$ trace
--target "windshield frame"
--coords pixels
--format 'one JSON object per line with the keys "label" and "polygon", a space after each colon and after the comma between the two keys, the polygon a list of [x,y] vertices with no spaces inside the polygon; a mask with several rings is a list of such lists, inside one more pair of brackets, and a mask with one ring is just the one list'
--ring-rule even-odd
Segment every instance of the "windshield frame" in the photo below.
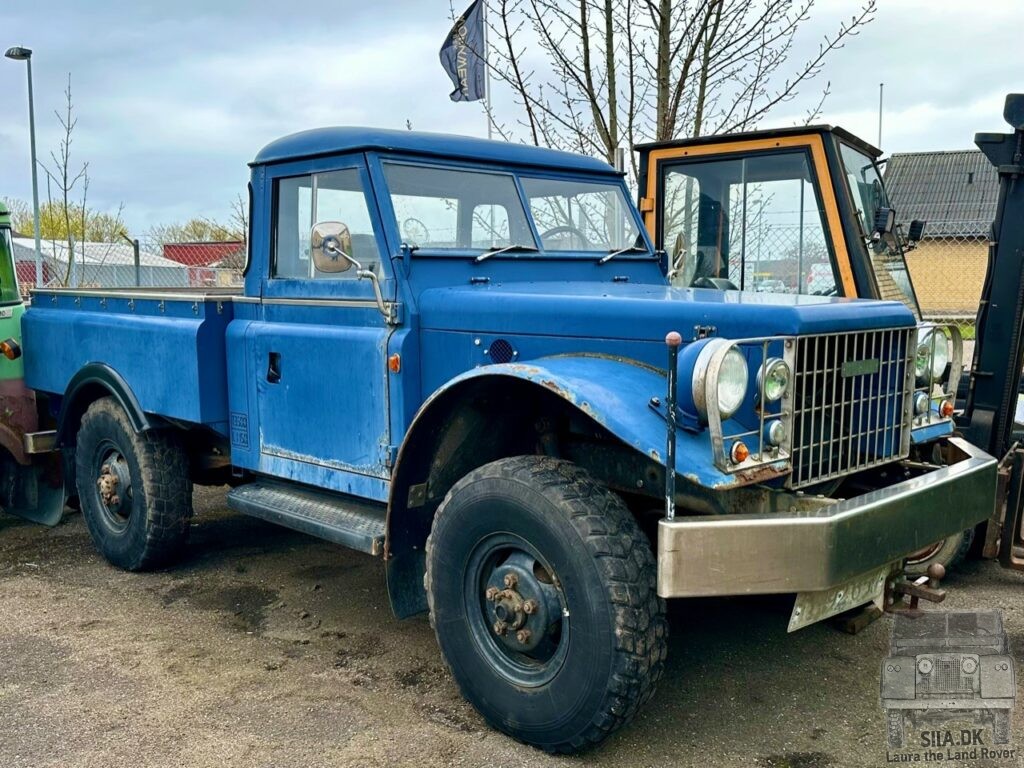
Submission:
{"label": "windshield frame", "polygon": [[[625,184],[624,175],[609,169],[609,174],[569,172],[557,168],[476,163],[441,157],[429,158],[382,152],[371,154],[371,173],[381,180],[377,196],[382,214],[401,245],[402,239],[392,199],[392,192],[387,180],[385,168],[388,164],[421,167],[429,169],[470,172],[511,177],[534,242],[513,244],[534,247],[536,251],[513,251],[495,254],[487,260],[576,260],[593,262],[595,258],[606,254],[605,250],[545,250],[522,182],[524,178],[546,179],[607,185],[617,189],[627,212],[637,230],[640,243],[645,250],[619,254],[615,260],[652,261],[657,255],[632,196]],[[478,256],[489,250],[477,248],[444,248],[433,246],[421,246],[411,249],[415,256],[420,257],[465,259]]]}
{"label": "windshield frame", "polygon": [[[767,147],[750,147],[744,142],[720,151],[703,153],[671,155],[658,159],[653,169],[657,212],[657,241],[668,254],[667,259],[671,262],[671,252],[666,241],[666,184],[669,174],[675,171],[688,175],[684,169],[714,163],[756,161],[764,158],[801,157],[804,161],[818,214],[828,258],[827,262],[835,293],[817,294],[799,290],[795,293],[787,291],[780,295],[833,295],[841,297],[849,296],[840,265],[840,258],[836,247],[846,248],[841,227],[836,227],[829,209],[829,200],[835,206],[834,189],[827,189],[823,181],[822,167],[815,155],[814,144],[800,142]],[[740,286],[740,290],[747,292],[756,292],[752,275],[749,287]]]}
{"label": "windshield frame", "polygon": [[[882,194],[878,204],[884,203],[893,208],[878,161],[863,149],[836,135],[836,153],[842,178],[843,188],[853,214],[858,223],[859,241],[868,266],[878,299],[882,301],[882,292],[879,283],[878,266],[875,261],[871,245],[871,238],[876,210],[870,214],[863,210],[863,201],[859,193],[851,187],[851,176],[870,166],[874,173]],[[922,317],[918,298],[900,237],[894,232],[890,249],[897,255],[906,275],[910,302],[908,306],[918,319]],[[851,172],[844,151],[852,152],[867,161],[865,165]],[[901,286],[897,286],[905,294]]]}

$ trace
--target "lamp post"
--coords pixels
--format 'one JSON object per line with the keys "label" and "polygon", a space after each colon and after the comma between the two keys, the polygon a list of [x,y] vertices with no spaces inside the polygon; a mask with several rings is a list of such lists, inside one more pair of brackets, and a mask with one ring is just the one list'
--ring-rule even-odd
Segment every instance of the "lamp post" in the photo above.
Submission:
{"label": "lamp post", "polygon": [[43,273],[41,247],[40,216],[38,189],[36,143],[34,116],[33,87],[31,62],[32,50],[24,47],[16,46],[8,49],[5,54],[6,58],[26,62],[27,66],[31,162],[32,162],[32,182],[34,225],[36,287],[43,286]]}

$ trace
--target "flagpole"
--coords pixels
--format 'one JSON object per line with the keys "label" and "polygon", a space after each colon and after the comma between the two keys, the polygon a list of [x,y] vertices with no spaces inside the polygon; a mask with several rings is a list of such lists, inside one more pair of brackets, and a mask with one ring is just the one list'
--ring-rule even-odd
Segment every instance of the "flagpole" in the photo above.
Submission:
{"label": "flagpole", "polygon": [[484,44],[483,59],[485,70],[485,99],[486,109],[485,113],[487,121],[487,138],[492,140],[493,136],[491,113],[491,75],[489,67],[489,39],[488,8],[486,0],[481,0],[484,34]]}

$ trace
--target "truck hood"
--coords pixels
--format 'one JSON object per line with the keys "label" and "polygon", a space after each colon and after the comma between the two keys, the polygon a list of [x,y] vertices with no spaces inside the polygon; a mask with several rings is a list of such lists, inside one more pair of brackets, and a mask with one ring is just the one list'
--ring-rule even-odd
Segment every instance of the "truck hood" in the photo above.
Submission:
{"label": "truck hood", "polygon": [[419,297],[421,328],[435,330],[634,340],[661,340],[668,331],[677,330],[686,338],[692,338],[695,326],[714,326],[716,335],[727,338],[828,333],[915,325],[914,315],[900,302],[703,289],[686,289],[659,285],[598,282],[519,282],[426,289]]}

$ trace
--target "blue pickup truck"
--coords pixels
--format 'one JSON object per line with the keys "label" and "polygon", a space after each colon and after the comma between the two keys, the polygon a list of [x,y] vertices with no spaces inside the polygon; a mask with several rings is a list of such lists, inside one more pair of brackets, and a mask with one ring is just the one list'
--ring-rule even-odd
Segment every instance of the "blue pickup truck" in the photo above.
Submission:
{"label": "blue pickup truck", "polygon": [[443,655],[463,693],[496,728],[550,751],[576,751],[599,742],[630,719],[654,691],[666,654],[665,598],[795,592],[790,630],[869,602],[893,602],[905,555],[989,517],[995,488],[995,461],[954,436],[948,404],[931,401],[959,377],[959,349],[939,328],[920,326],[901,303],[735,291],[711,278],[694,288],[671,287],[666,255],[654,250],[622,176],[601,161],[545,149],[450,136],[335,127],[290,135],[266,146],[251,163],[249,256],[242,291],[38,290],[23,320],[26,382],[48,401],[61,450],[94,543],[112,564],[130,570],[159,567],[180,556],[189,534],[192,484],[227,484],[230,508],[384,558],[392,607],[400,618],[428,610]]}

